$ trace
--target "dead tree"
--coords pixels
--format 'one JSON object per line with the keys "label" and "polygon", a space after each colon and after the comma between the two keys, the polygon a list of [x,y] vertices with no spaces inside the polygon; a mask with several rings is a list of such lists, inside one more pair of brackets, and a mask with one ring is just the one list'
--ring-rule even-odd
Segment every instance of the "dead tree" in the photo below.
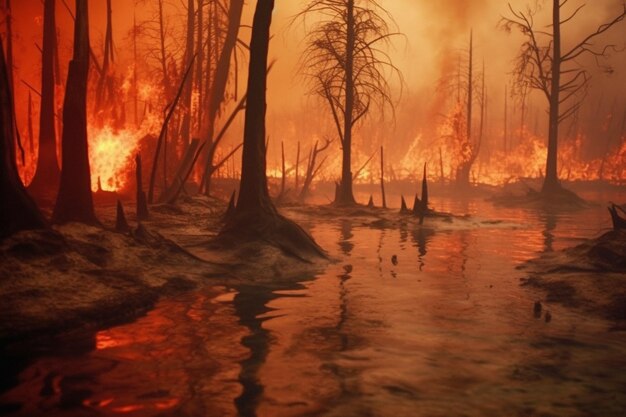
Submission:
{"label": "dead tree", "polygon": [[569,1],[552,0],[552,17],[551,32],[547,33],[541,28],[535,27],[536,8],[529,7],[524,11],[515,10],[509,3],[511,17],[502,18],[501,25],[508,32],[514,29],[519,30],[525,38],[518,56],[515,69],[518,83],[526,83],[533,89],[540,91],[547,101],[549,114],[548,139],[548,148],[545,177],[541,195],[548,196],[561,191],[557,168],[557,161],[559,126],[561,122],[575,114],[581,105],[590,77],[586,69],[579,64],[579,59],[586,55],[592,56],[597,60],[608,57],[608,53],[616,48],[612,45],[606,45],[598,49],[592,42],[598,37],[622,21],[626,15],[626,7],[612,20],[599,26],[595,31],[585,36],[566,50],[562,50],[562,28],[576,17],[585,4],[579,6],[565,18],[561,18],[561,13]]}
{"label": "dead tree", "polygon": [[33,200],[27,193],[22,183],[17,170],[14,136],[15,127],[14,122],[13,98],[9,80],[8,70],[2,43],[0,41],[0,239],[22,230],[37,229],[46,227],[46,222]]}
{"label": "dead tree", "polygon": [[[159,156],[166,137],[170,121],[176,109],[183,92],[184,87],[193,67],[193,61],[196,57],[192,57],[192,60],[189,64],[181,82],[176,95],[173,101],[169,106],[158,137],[150,178],[148,193],[148,202],[152,203],[154,199],[154,194],[156,175],[158,164]],[[164,163],[164,177],[166,174],[166,167]],[[164,155],[167,153],[164,149]]]}
{"label": "dead tree", "polygon": [[111,0],[107,0],[107,19],[105,35],[104,50],[102,73],[98,81],[96,92],[96,101],[95,112],[97,113],[102,110],[102,106],[106,103],[109,104],[113,98],[113,76],[110,72],[110,67],[114,60],[113,38],[112,35],[113,31],[112,26],[112,9]]}
{"label": "dead tree", "polygon": [[299,201],[304,202],[308,196],[310,191],[310,187],[315,177],[321,168],[327,157],[326,157],[317,165],[317,159],[320,153],[328,149],[332,141],[326,138],[324,146],[318,148],[318,142],[315,143],[309,155],[305,176],[302,189],[299,195]]}
{"label": "dead tree", "polygon": [[139,221],[148,219],[149,215],[146,195],[143,189],[142,162],[141,155],[137,154],[135,159],[136,165],[136,216]]}
{"label": "dead tree", "polygon": [[381,186],[382,202],[382,206],[383,208],[387,208],[386,203],[386,199],[384,183],[384,155],[383,146],[381,146],[380,149],[380,182]]}
{"label": "dead tree", "polygon": [[[193,76],[189,76],[185,81],[182,102],[182,113],[183,111],[180,133],[184,149],[186,149],[190,142],[191,138],[191,116],[193,81]],[[187,5],[187,28],[185,54],[184,54],[182,67],[188,67],[192,65],[194,57],[194,35],[195,23],[194,0],[188,0]]]}
{"label": "dead tree", "polygon": [[90,224],[98,224],[94,210],[91,186],[91,178],[88,151],[87,128],[87,95],[89,64],[90,60],[89,48],[88,0],[76,0],[76,16],[74,30],[74,48],[73,57],[69,64],[66,90],[63,109],[62,160],[62,170],[59,191],[53,214],[53,221],[57,223],[78,222]]}
{"label": "dead tree", "polygon": [[473,140],[473,132],[472,128],[473,116],[474,90],[473,51],[473,35],[470,31],[470,37],[468,53],[467,93],[465,119],[465,132],[458,131],[461,147],[460,151],[463,157],[463,159],[457,168],[456,180],[458,185],[462,187],[467,187],[470,183],[470,175],[471,169],[478,156],[480,148],[480,140]]}
{"label": "dead tree", "polygon": [[34,176],[29,186],[29,191],[35,196],[52,196],[59,186],[60,172],[57,156],[57,146],[55,124],[56,105],[55,100],[55,77],[54,62],[55,52],[57,48],[55,14],[55,0],[44,0],[44,23],[42,57],[40,117],[39,132],[39,146],[37,164]]}
{"label": "dead tree", "polygon": [[244,136],[240,190],[234,212],[227,220],[219,236],[222,241],[238,242],[253,240],[267,242],[278,247],[286,253],[302,258],[309,258],[313,256],[324,256],[324,252],[303,229],[293,222],[278,214],[269,196],[266,172],[265,117],[266,111],[267,59],[269,44],[271,18],[275,0],[258,0],[254,16],[250,48],[250,56],[247,92],[248,96],[245,115]]}
{"label": "dead tree", "polygon": [[220,52],[219,57],[216,61],[216,67],[209,99],[208,114],[208,137],[211,142],[207,151],[207,157],[201,186],[204,186],[205,194],[209,196],[211,179],[210,175],[215,171],[212,166],[217,148],[217,144],[213,140],[215,126],[218,116],[226,97],[226,89],[230,71],[230,64],[237,42],[244,3],[244,0],[231,0],[228,12],[228,25],[223,44]]}
{"label": "dead tree", "polygon": [[306,48],[301,61],[303,74],[311,81],[313,94],[320,96],[329,106],[342,148],[342,163],[341,180],[334,204],[341,205],[356,205],[352,189],[353,176],[351,167],[352,157],[352,131],[357,122],[367,115],[371,108],[378,106],[381,110],[388,106],[393,108],[387,77],[384,70],[390,70],[400,76],[399,70],[391,63],[388,55],[382,51],[382,45],[395,33],[390,33],[387,21],[388,12],[380,6],[380,2],[372,0],[357,1],[353,0],[310,0],[299,16],[304,17],[314,14],[321,17],[308,33],[306,39]]}

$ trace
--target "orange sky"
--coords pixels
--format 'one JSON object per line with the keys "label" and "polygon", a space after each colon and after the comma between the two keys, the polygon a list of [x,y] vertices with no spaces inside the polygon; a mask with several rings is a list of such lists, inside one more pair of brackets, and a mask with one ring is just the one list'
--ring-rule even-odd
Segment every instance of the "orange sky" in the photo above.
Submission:
{"label": "orange sky", "polygon": [[[394,62],[402,72],[405,83],[402,98],[396,90],[398,121],[395,130],[390,122],[387,135],[396,137],[416,135],[432,115],[436,94],[435,87],[443,71],[455,63],[466,48],[470,28],[474,31],[476,66],[484,59],[486,67],[488,93],[492,101],[492,118],[496,124],[502,117],[501,105],[504,85],[510,77],[512,62],[520,41],[519,34],[507,34],[497,27],[500,17],[508,12],[506,2],[498,0],[383,0],[383,4],[395,19],[398,28],[404,35],[395,38],[390,51]],[[268,128],[270,135],[281,136],[281,115],[286,112],[320,106],[316,99],[307,95],[304,81],[297,73],[299,54],[303,50],[303,25],[290,25],[291,20],[305,2],[296,0],[276,0],[273,24],[274,37],[272,41],[270,55],[278,61],[269,77],[268,90]],[[16,91],[18,118],[24,118],[24,108],[28,90],[20,80],[25,80],[36,88],[40,85],[40,55],[34,44],[41,44],[42,0],[13,0],[15,36]],[[130,50],[127,35],[133,23],[133,12],[136,11],[138,22],[149,18],[155,5],[149,0],[144,0],[136,5],[130,0],[112,0],[114,17],[114,37],[121,69],[129,62]],[[588,3],[583,11],[564,33],[565,48],[585,33],[596,28],[598,24],[621,10],[622,0],[595,0]],[[614,56],[611,61],[615,72],[608,76],[590,67],[594,74],[589,97],[606,96],[608,100],[616,99],[623,104],[626,93],[626,52]],[[90,0],[91,44],[97,55],[101,55],[104,29],[106,0]],[[61,0],[57,0],[57,23],[60,29],[62,65],[66,66],[72,41],[71,20]],[[183,41],[180,31],[186,23],[181,1],[170,2],[167,11],[169,25],[178,36],[169,36],[170,48],[178,48],[182,54]],[[626,21],[605,37],[620,46],[626,47]],[[247,25],[251,23],[255,1],[247,1],[242,24]],[[545,108],[542,96],[535,92],[536,112]],[[511,2],[515,8],[523,8],[528,0],[516,0]],[[247,42],[250,32],[249,28],[242,28],[240,38]],[[581,1],[572,0],[572,10]],[[420,113],[402,115],[403,111]],[[66,0],[73,9],[73,0]],[[544,9],[544,18],[550,15]],[[318,134],[332,133],[331,130]]]}

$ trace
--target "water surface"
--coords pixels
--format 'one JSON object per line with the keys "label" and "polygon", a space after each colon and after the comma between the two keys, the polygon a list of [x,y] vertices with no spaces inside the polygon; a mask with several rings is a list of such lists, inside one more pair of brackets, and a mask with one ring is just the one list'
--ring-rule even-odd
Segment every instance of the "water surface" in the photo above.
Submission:
{"label": "water surface", "polygon": [[392,229],[372,228],[352,219],[338,218],[325,223],[301,217],[316,239],[338,261],[319,274],[282,287],[208,287],[160,301],[154,310],[134,322],[87,335],[73,350],[74,339],[60,342],[60,346],[31,361],[17,376],[18,384],[0,396],[0,413],[25,416],[343,416],[626,416],[626,335],[609,331],[610,323],[562,307],[543,303],[554,318],[548,323],[533,316],[533,303],[543,295],[519,284],[525,273],[515,267],[545,252],[569,247],[610,227],[604,206],[559,215],[521,209],[497,209],[482,200],[434,200],[435,208],[506,223],[440,232],[408,223]]}

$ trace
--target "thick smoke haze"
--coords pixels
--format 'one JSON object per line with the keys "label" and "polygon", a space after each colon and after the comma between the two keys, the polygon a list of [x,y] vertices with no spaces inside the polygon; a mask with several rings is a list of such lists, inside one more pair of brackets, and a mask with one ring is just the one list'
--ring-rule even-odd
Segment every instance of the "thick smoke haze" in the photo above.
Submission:
{"label": "thick smoke haze", "polygon": [[[442,0],[438,1],[412,0],[385,0],[379,2],[393,18],[390,28],[401,33],[390,41],[389,51],[394,63],[402,72],[403,80],[392,79],[396,114],[372,115],[356,131],[356,164],[382,144],[390,149],[390,164],[399,164],[419,137],[423,148],[434,142],[441,129],[442,117],[449,111],[451,91],[441,86],[453,83],[459,69],[466,67],[470,30],[474,40],[474,70],[479,74],[484,61],[487,101],[485,151],[498,145],[503,131],[505,85],[511,85],[513,62],[523,38],[517,32],[508,33],[500,27],[501,16],[510,15],[507,2],[495,0]],[[293,21],[294,17],[304,7],[305,1],[277,1],[273,19],[270,59],[277,60],[268,80],[268,134],[270,138],[268,167],[278,167],[281,140],[290,154],[294,154],[297,141],[308,147],[316,140],[336,136],[327,109],[318,98],[309,96],[306,81],[298,74],[305,30],[312,22]],[[13,1],[16,105],[20,127],[25,125],[28,90],[32,93],[36,118],[38,114],[38,98],[34,90],[39,89],[41,65],[38,48],[41,44],[43,4],[40,0]],[[605,63],[611,70],[599,66],[591,59],[581,59],[579,63],[588,69],[592,77],[586,100],[579,117],[583,122],[601,107],[610,117],[621,118],[626,104],[626,53],[615,52]],[[117,73],[125,74],[132,68],[131,32],[134,17],[139,24],[154,18],[154,3],[149,1],[112,0]],[[622,0],[596,0],[588,2],[575,19],[563,28],[564,50],[622,11]],[[183,2],[165,2],[167,48],[179,61],[184,52],[185,12]],[[62,80],[67,69],[72,39],[71,31],[73,2],[67,1],[70,11],[58,0],[57,13]],[[102,55],[106,18],[106,0],[92,0],[90,6],[92,48],[98,56]],[[526,103],[526,125],[540,137],[545,139],[545,99],[539,92],[531,92]],[[517,0],[510,3],[514,10],[525,10],[530,5],[538,8],[536,25],[546,30],[550,17],[551,2],[531,0]],[[626,24],[622,23],[603,36],[599,42],[614,44],[618,50],[626,48]],[[249,1],[245,7],[240,39],[248,43],[254,1]],[[518,98],[508,96],[510,130],[514,131],[520,121]],[[146,78],[153,58],[144,49],[137,64]],[[226,147],[240,142],[242,123],[239,119],[226,142]],[[247,61],[244,52],[239,52],[239,90],[244,85]],[[339,153],[335,148],[326,177],[337,175],[332,169],[339,161],[331,161]],[[583,1],[572,1],[563,14],[568,15]],[[60,97],[64,87],[60,85],[58,89]],[[337,139],[332,146],[338,149]],[[433,159],[425,156],[422,162]]]}

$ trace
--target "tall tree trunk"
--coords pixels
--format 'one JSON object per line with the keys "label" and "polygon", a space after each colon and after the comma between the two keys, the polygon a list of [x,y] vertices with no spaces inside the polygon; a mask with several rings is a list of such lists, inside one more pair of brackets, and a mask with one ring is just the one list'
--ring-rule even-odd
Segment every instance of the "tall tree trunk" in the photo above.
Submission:
{"label": "tall tree trunk", "polygon": [[[252,212],[258,211],[265,213],[275,214],[276,212],[268,194],[266,171],[265,118],[266,111],[267,59],[269,44],[269,32],[271,21],[271,16],[274,5],[274,0],[258,0],[253,23],[253,30],[250,47],[250,58],[248,84],[248,96],[245,114],[244,143],[242,155],[242,173],[240,189],[235,213]],[[231,9],[237,2],[243,3],[239,1],[231,3]],[[225,84],[225,75],[221,76]],[[216,81],[216,85],[220,83]],[[217,111],[212,107],[213,111]]]}
{"label": "tall tree trunk", "polygon": [[507,87],[505,83],[504,98],[504,128],[503,143],[503,147],[505,154],[508,152],[507,146],[508,124],[508,104]]}
{"label": "tall tree trunk", "polygon": [[547,194],[557,191],[560,187],[557,172],[557,148],[559,125],[560,77],[561,59],[561,44],[560,21],[560,0],[553,0],[553,51],[551,81],[549,112],[549,124],[548,149],[546,167],[546,174],[542,189],[542,193]]}
{"label": "tall tree trunk", "polygon": [[[112,27],[112,9],[111,0],[107,0],[106,7],[107,5],[107,18],[104,47],[104,53],[102,70],[102,74],[98,82],[96,93],[96,102],[95,111],[97,115],[102,109],[103,104],[111,98],[112,92],[110,88],[111,78],[109,73],[110,65],[114,61],[113,50]],[[109,96],[107,97],[107,88],[109,88]]]}
{"label": "tall tree trunk", "polygon": [[265,120],[266,108],[267,64],[271,18],[275,0],[258,0],[254,16],[251,41],[246,111],[245,115],[244,138],[240,190],[236,207],[232,215],[226,220],[226,224],[220,235],[221,239],[247,242],[251,240],[258,240],[275,245],[287,253],[302,258],[310,256],[324,256],[323,250],[296,224],[278,214],[269,196],[267,185],[266,168]]}
{"label": "tall tree trunk", "polygon": [[340,205],[352,205],[356,203],[353,195],[352,184],[353,178],[351,168],[351,154],[354,100],[354,60],[355,36],[354,0],[348,0],[346,6],[346,22],[347,26],[346,31],[347,35],[346,40],[346,60],[345,67],[346,90],[344,114],[344,135],[342,145],[342,175],[339,190],[335,204]]}
{"label": "tall tree trunk", "polygon": [[39,144],[37,167],[32,181],[28,190],[37,197],[52,198],[59,185],[60,173],[57,157],[57,149],[55,125],[55,85],[54,58],[56,46],[55,0],[44,0],[44,28],[42,56],[42,81],[40,111]]}
{"label": "tall tree trunk", "polygon": [[168,101],[173,94],[171,81],[167,67],[167,57],[165,45],[165,26],[163,8],[163,0],[158,0],[159,26],[160,57],[162,75],[164,90]]}
{"label": "tall tree trunk", "polygon": [[91,187],[91,181],[88,151],[86,106],[89,65],[89,43],[88,0],[76,0],[76,15],[74,33],[74,54],[69,66],[63,112],[62,160],[63,166],[58,196],[53,214],[53,222],[62,223],[75,221],[90,224],[98,224],[94,211]]}
{"label": "tall tree trunk", "polygon": [[[465,142],[470,150],[470,160],[462,160],[457,170],[457,185],[461,187],[465,187],[469,186],[470,180],[470,174],[471,166],[473,162],[472,157],[473,152],[472,135],[472,121],[473,99],[473,30],[470,33],[469,47],[467,92],[466,113],[466,123]],[[463,133],[458,132],[462,135]]]}
{"label": "tall tree trunk", "polygon": [[0,239],[22,230],[45,228],[45,221],[35,203],[27,193],[22,183],[17,170],[14,137],[14,121],[15,117],[14,113],[12,92],[10,87],[8,69],[2,44],[0,41]]}
{"label": "tall tree trunk", "polygon": [[207,67],[207,72],[205,75],[203,70],[204,62],[204,47],[203,43],[204,23],[204,12],[203,10],[204,0],[197,0],[197,30],[196,49],[197,57],[195,78],[195,82],[198,93],[198,98],[196,118],[197,130],[198,134],[201,134],[203,127],[203,112],[202,110],[204,101],[203,100],[203,81],[205,77],[210,77],[210,66]]}
{"label": "tall tree trunk", "polygon": [[[189,77],[185,82],[183,94],[183,104],[182,109],[183,113],[180,133],[184,149],[186,149],[189,144],[191,137],[191,115],[192,99],[193,77]],[[195,21],[194,0],[188,0],[187,34],[183,68],[186,68],[191,65],[194,55],[194,27]]]}
{"label": "tall tree trunk", "polygon": [[[225,95],[230,69],[231,58],[236,46],[244,3],[244,0],[231,0],[228,16],[228,28],[222,49],[216,64],[216,68],[210,97],[208,119],[208,137],[212,142],[215,129],[215,123],[219,114],[220,109],[225,99]],[[205,191],[208,196],[210,190],[210,174],[213,170],[211,167],[213,163],[216,147],[210,144],[207,154],[207,159],[203,181],[205,185]]]}

